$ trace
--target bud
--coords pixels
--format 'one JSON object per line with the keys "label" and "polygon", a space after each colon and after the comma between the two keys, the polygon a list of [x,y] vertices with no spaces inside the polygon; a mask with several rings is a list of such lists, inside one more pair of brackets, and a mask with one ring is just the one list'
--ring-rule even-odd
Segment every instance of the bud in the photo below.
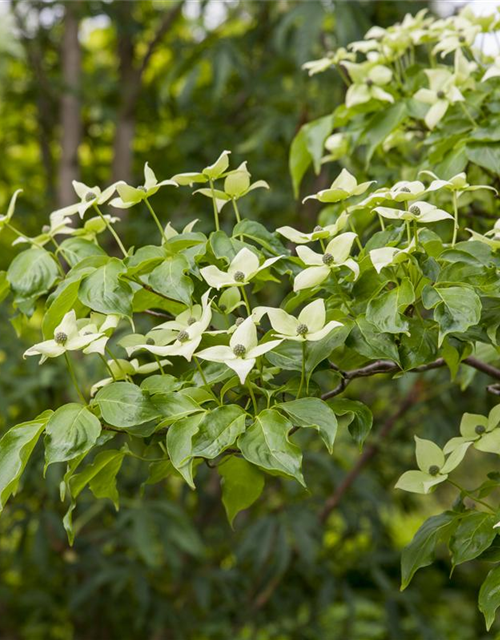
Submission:
{"label": "bud", "polygon": [[475,430],[476,434],[481,435],[484,433],[485,433],[486,429],[483,425],[479,425],[475,427]]}
{"label": "bud", "polygon": [[220,304],[219,307],[220,311],[225,312],[227,310],[227,306],[224,304]]}
{"label": "bud", "polygon": [[465,43],[466,41],[466,37],[464,35],[460,35],[458,39],[460,43]]}
{"label": "bud", "polygon": [[420,215],[421,212],[420,207],[417,206],[417,205],[413,205],[409,208],[409,212],[416,216]]}
{"label": "bud", "polygon": [[409,193],[411,193],[411,191],[408,187],[404,186],[400,188],[400,192]]}
{"label": "bud", "polygon": [[246,353],[246,348],[243,344],[238,344],[233,348],[233,352],[235,356],[239,357],[243,357]]}
{"label": "bud", "polygon": [[322,258],[322,262],[326,265],[328,266],[334,262],[334,259],[331,253],[325,253]]}
{"label": "bud", "polygon": [[86,202],[90,202],[96,199],[97,197],[96,193],[92,192],[94,191],[88,191],[85,196],[85,200]]}
{"label": "bud", "polygon": [[142,186],[138,186],[137,189],[143,192],[146,192],[147,191],[146,187],[141,185]]}
{"label": "bud", "polygon": [[238,326],[239,326],[244,322],[244,318],[240,317],[238,317],[235,321],[235,325]]}
{"label": "bud", "polygon": [[431,465],[428,470],[428,472],[431,476],[435,476],[439,473],[440,469],[440,467],[436,465]]}
{"label": "bud", "polygon": [[441,90],[437,92],[437,95],[438,99],[444,99],[446,95],[444,91]]}
{"label": "bud", "polygon": [[151,346],[155,345],[155,340],[151,337],[146,340],[146,344],[149,346]]}
{"label": "bud", "polygon": [[48,225],[43,225],[42,229],[42,233],[46,234],[50,233],[50,226]]}
{"label": "bud", "polygon": [[191,316],[187,321],[187,325],[190,326],[196,323],[197,322],[196,318],[195,318]]}
{"label": "bud", "polygon": [[374,85],[374,81],[372,79],[368,78],[366,81],[366,84],[369,88],[373,86]]}
{"label": "bud", "polygon": [[319,225],[315,226],[313,231],[315,232],[319,232],[323,231],[323,227]]}
{"label": "bud", "polygon": [[186,330],[182,330],[178,333],[177,338],[177,340],[182,343],[183,343],[189,340],[190,337],[188,332]]}
{"label": "bud", "polygon": [[236,283],[237,282],[243,282],[245,279],[245,274],[241,271],[236,271],[233,276]]}
{"label": "bud", "polygon": [[296,330],[296,334],[300,336],[305,336],[309,331],[308,326],[302,323],[298,325]]}
{"label": "bud", "polygon": [[57,332],[54,337],[55,342],[58,344],[63,345],[67,342],[68,338],[67,334],[63,332]]}

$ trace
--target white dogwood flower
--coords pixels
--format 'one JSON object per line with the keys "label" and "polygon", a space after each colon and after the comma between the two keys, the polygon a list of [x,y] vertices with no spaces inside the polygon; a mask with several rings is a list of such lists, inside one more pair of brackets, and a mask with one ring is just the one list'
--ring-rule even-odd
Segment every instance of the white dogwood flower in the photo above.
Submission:
{"label": "white dogwood flower", "polygon": [[310,199],[315,199],[324,203],[334,203],[342,201],[350,197],[363,194],[376,181],[369,181],[358,184],[357,180],[349,171],[344,168],[334,181],[329,189],[321,190],[316,194],[308,196],[302,201],[304,202]]}
{"label": "white dogwood flower", "polygon": [[423,88],[418,90],[413,96],[415,100],[431,105],[425,116],[425,122],[429,129],[433,129],[445,115],[450,105],[455,103],[464,101],[464,97],[456,85],[456,78],[451,72],[445,69],[429,69],[425,71],[429,81],[429,89]]}
{"label": "white dogwood flower", "polygon": [[96,205],[100,205],[106,203],[112,196],[116,189],[116,184],[111,185],[102,191],[98,186],[90,187],[81,182],[73,180],[72,184],[75,191],[80,200],[81,201],[58,210],[54,213],[70,216],[77,213],[82,218],[83,218],[87,210]]}
{"label": "white dogwood flower", "polygon": [[49,358],[54,358],[64,354],[66,351],[76,351],[83,350],[104,335],[100,332],[87,332],[84,330],[80,331],[77,323],[75,310],[71,310],[70,312],[66,313],[61,322],[55,329],[53,338],[34,345],[26,350],[23,357],[42,355],[39,364],[41,364]]}
{"label": "white dogwood flower", "polygon": [[0,215],[0,231],[7,225],[9,224],[14,214],[16,202],[19,195],[23,190],[18,188],[14,193],[11,198],[8,206],[6,214]]}
{"label": "white dogwood flower", "polygon": [[404,249],[399,249],[395,247],[384,247],[372,250],[369,253],[370,259],[377,273],[380,273],[384,267],[399,264],[408,259],[410,254],[415,248],[415,243],[413,239],[411,244]]}
{"label": "white dogwood flower", "polygon": [[355,53],[348,51],[345,47],[340,47],[334,52],[329,53],[323,58],[307,62],[302,65],[302,69],[307,70],[310,77],[318,73],[324,72],[330,68],[346,61],[355,61],[356,57]]}
{"label": "white dogwood flower", "polygon": [[481,80],[482,83],[492,78],[500,77],[500,56],[495,58],[493,63],[488,67]]}
{"label": "white dogwood flower", "polygon": [[338,234],[344,229],[347,223],[348,214],[343,211],[335,223],[323,227],[318,225],[309,233],[305,233],[297,230],[289,226],[280,227],[276,231],[289,240],[297,244],[305,244],[314,241],[329,238]]}
{"label": "white dogwood flower", "polygon": [[226,273],[213,265],[205,267],[200,270],[202,276],[210,287],[214,287],[218,290],[223,287],[236,286],[243,286],[252,280],[257,273],[267,268],[283,256],[279,256],[267,259],[259,266],[259,258],[249,249],[243,247],[231,262]]}
{"label": "white dogwood flower", "polygon": [[490,190],[496,193],[498,193],[494,187],[487,185],[470,185],[467,181],[467,176],[465,172],[459,173],[447,180],[439,179],[437,175],[428,170],[424,170],[419,173],[429,176],[433,180],[431,184],[428,188],[429,191],[433,191],[442,188],[444,188],[450,191],[454,191],[459,194],[466,192],[484,189]]}
{"label": "white dogwood flower", "polygon": [[392,72],[390,68],[380,64],[373,64],[370,60],[362,63],[344,62],[343,65],[346,68],[353,83],[347,90],[345,102],[348,108],[368,102],[372,99],[393,103],[394,99],[392,95],[380,87],[388,85],[392,78]]}
{"label": "white dogwood flower", "polygon": [[153,171],[149,166],[147,161],[144,167],[144,184],[138,187],[133,187],[123,182],[117,182],[116,187],[119,197],[115,198],[110,202],[111,206],[122,209],[129,208],[142,201],[156,194],[162,186],[173,186],[178,187],[179,185],[172,179],[168,180],[158,181]]}
{"label": "white dogwood flower", "polygon": [[308,247],[304,246],[297,247],[297,253],[299,257],[308,267],[296,276],[294,282],[294,291],[298,291],[316,286],[325,281],[329,276],[331,271],[344,266],[351,270],[354,274],[356,279],[359,274],[359,267],[355,260],[349,257],[351,249],[357,234],[351,232],[347,232],[340,235],[331,240],[327,246],[324,254],[320,254],[313,251]]}
{"label": "white dogwood flower", "polygon": [[94,396],[99,389],[116,381],[126,380],[135,375],[149,375],[159,370],[164,367],[173,364],[167,359],[152,362],[141,365],[137,359],[129,361],[124,359],[110,360],[107,361],[107,365],[112,374],[112,377],[107,377],[96,382],[91,388],[90,395]]}
{"label": "white dogwood flower", "polygon": [[190,185],[194,183],[204,183],[215,180],[222,176],[226,171],[229,165],[229,154],[232,152],[225,150],[213,164],[206,167],[200,172],[188,172],[174,175],[171,179],[181,186]]}
{"label": "white dogwood flower", "polygon": [[375,212],[385,218],[390,219],[409,221],[414,221],[420,224],[425,224],[447,219],[453,219],[452,215],[427,202],[417,201],[410,205],[408,209],[398,209],[386,207],[376,207]]}
{"label": "white dogwood flower", "polygon": [[244,385],[246,378],[254,366],[257,358],[271,350],[280,344],[282,340],[273,340],[258,344],[256,327],[252,317],[248,317],[235,330],[230,339],[229,346],[218,346],[210,347],[195,354],[202,359],[213,362],[223,363],[234,371]]}
{"label": "white dogwood flower", "polygon": [[275,337],[285,340],[289,340],[301,342],[307,341],[314,342],[318,341],[325,337],[334,329],[343,325],[339,322],[333,320],[326,323],[326,313],[325,304],[323,299],[318,299],[305,306],[296,318],[280,308],[262,307],[255,309],[256,318],[262,317],[263,314],[267,314],[271,325],[276,333]]}

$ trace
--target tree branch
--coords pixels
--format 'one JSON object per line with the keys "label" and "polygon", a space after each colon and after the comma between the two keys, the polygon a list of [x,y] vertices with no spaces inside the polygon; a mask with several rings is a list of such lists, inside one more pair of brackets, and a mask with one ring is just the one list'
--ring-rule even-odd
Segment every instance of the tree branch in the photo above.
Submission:
{"label": "tree branch", "polygon": [[[321,398],[325,400],[335,397],[345,390],[352,380],[363,377],[370,377],[374,375],[390,373],[403,372],[400,366],[391,361],[378,360],[363,367],[344,372],[331,362],[331,368],[338,372],[342,376],[340,382],[334,389],[323,394]],[[495,379],[500,381],[500,369],[481,361],[473,356],[464,359],[462,363],[475,369]],[[433,362],[410,369],[405,373],[420,373],[442,367],[447,365],[443,358],[438,358]],[[496,385],[490,385],[487,390],[496,394],[496,391],[491,389]]]}

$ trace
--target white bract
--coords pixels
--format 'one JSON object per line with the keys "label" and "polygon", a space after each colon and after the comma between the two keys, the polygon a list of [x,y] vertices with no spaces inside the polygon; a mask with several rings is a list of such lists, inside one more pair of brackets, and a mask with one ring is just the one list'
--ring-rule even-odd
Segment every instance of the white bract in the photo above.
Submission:
{"label": "white bract", "polygon": [[498,193],[494,187],[487,185],[470,185],[467,181],[467,176],[465,172],[459,173],[447,180],[439,179],[437,175],[428,170],[424,170],[419,173],[431,177],[433,181],[427,190],[434,191],[443,188],[448,190],[457,192],[459,195],[464,192],[474,191],[484,189],[491,190],[496,193]]}
{"label": "white bract", "polygon": [[[164,236],[166,240],[168,240],[177,236],[181,234],[172,226],[169,221],[164,230]],[[197,218],[186,225],[183,229],[181,233],[184,234],[192,232],[194,227],[197,224],[198,220]]]}
{"label": "white bract", "polygon": [[203,277],[210,287],[214,287],[218,290],[223,287],[236,286],[243,286],[252,280],[255,275],[279,260],[282,256],[273,257],[265,260],[261,266],[259,263],[259,258],[249,249],[243,247],[231,262],[226,273],[213,265],[202,268],[200,272]]}
{"label": "white bract", "polygon": [[307,62],[302,65],[302,68],[308,71],[308,75],[312,76],[318,73],[324,72],[333,66],[337,65],[345,61],[355,61],[356,55],[343,47],[340,47],[334,52],[329,53],[328,55],[320,59]]}
{"label": "white bract", "polygon": [[406,249],[401,249],[394,247],[384,247],[372,250],[369,253],[370,259],[377,273],[381,273],[382,269],[388,266],[397,265],[410,258],[410,254],[415,248],[415,243],[413,239],[411,243]]}
{"label": "white bract", "polygon": [[54,358],[64,354],[68,351],[74,351],[83,350],[91,345],[95,341],[103,337],[103,332],[86,332],[85,329],[79,331],[75,310],[70,310],[63,318],[61,322],[55,329],[53,338],[34,345],[24,352],[24,357],[42,355],[39,364],[41,364],[49,358]]}
{"label": "white bract", "polygon": [[96,335],[98,337],[90,343],[83,351],[85,354],[96,353],[104,355],[108,341],[113,331],[118,325],[120,321],[120,316],[115,314],[104,314],[91,312],[90,317],[77,320],[77,326],[80,334],[84,336]]}
{"label": "white bract", "polygon": [[314,342],[318,341],[325,337],[334,329],[343,325],[339,322],[335,321],[326,322],[326,313],[325,304],[323,299],[318,299],[305,306],[296,318],[279,308],[263,307],[254,309],[254,315],[258,320],[263,314],[267,314],[271,325],[276,333],[275,337],[285,340],[289,340],[301,342],[307,341]]}
{"label": "white bract", "polygon": [[232,200],[236,201],[255,189],[262,188],[270,189],[268,183],[263,180],[259,180],[252,184],[251,181],[251,175],[247,168],[247,162],[243,162],[238,168],[225,174],[224,191],[218,189],[204,188],[199,189],[194,192],[215,200],[219,212],[224,205]]}
{"label": "white bract", "polygon": [[176,174],[171,179],[181,186],[190,185],[194,183],[204,183],[215,180],[222,176],[226,171],[229,165],[229,154],[232,152],[225,150],[213,164],[206,167],[200,172],[192,172]]}
{"label": "white bract", "polygon": [[421,88],[413,96],[415,100],[431,105],[425,116],[425,121],[429,129],[433,129],[445,115],[450,105],[455,103],[464,101],[464,97],[456,85],[456,77],[449,71],[445,69],[429,69],[425,71],[429,81],[429,89]]}
{"label": "white bract", "polygon": [[19,189],[14,192],[11,198],[8,206],[6,214],[0,215],[0,231],[7,225],[9,224],[14,214],[17,197],[22,193],[23,189]]}
{"label": "white bract", "polygon": [[107,202],[112,196],[116,189],[116,184],[111,185],[102,191],[98,186],[90,187],[81,182],[74,180],[72,183],[77,196],[80,198],[80,201],[72,205],[59,209],[56,213],[70,216],[77,213],[82,218],[83,218],[87,210],[97,205],[101,205]]}
{"label": "white bract", "polygon": [[309,267],[296,276],[294,282],[294,291],[299,291],[317,286],[326,280],[332,271],[344,266],[351,270],[354,274],[356,279],[359,274],[359,266],[350,256],[351,249],[357,234],[352,232],[348,232],[338,236],[329,242],[324,253],[320,254],[313,251],[308,247],[304,246],[297,247],[297,253],[302,262]]}
{"label": "white bract", "polygon": [[310,242],[328,238],[336,235],[346,227],[348,216],[346,212],[342,212],[336,222],[332,224],[324,226],[317,225],[311,233],[305,233],[297,230],[289,226],[279,227],[276,231],[281,235],[296,244],[305,244]]}
{"label": "white bract", "polygon": [[144,184],[138,187],[133,187],[123,182],[117,182],[116,187],[119,197],[113,199],[110,203],[113,207],[124,209],[129,208],[142,201],[152,196],[158,192],[161,187],[166,186],[180,186],[173,180],[168,180],[158,181],[153,171],[146,162],[144,168]]}
{"label": "white bract", "polygon": [[447,480],[448,476],[462,461],[469,447],[473,443],[469,442],[462,443],[453,450],[447,458],[445,454],[438,445],[431,441],[422,439],[415,436],[416,448],[416,457],[419,470],[413,470],[405,472],[400,478],[396,484],[396,488],[415,493],[428,494],[439,484]]}
{"label": "white bract", "polygon": [[394,99],[392,95],[381,88],[391,82],[392,76],[392,70],[384,65],[374,64],[370,61],[361,63],[343,62],[353,82],[347,91],[345,103],[348,108],[368,102],[372,99],[393,103]]}
{"label": "white bract", "polygon": [[386,207],[376,207],[375,212],[385,218],[406,221],[414,221],[419,224],[425,224],[447,219],[453,219],[453,216],[445,211],[429,203],[422,201],[417,201],[412,204],[406,209],[398,209]]}
{"label": "white bract", "polygon": [[218,346],[210,347],[195,354],[205,360],[213,362],[223,363],[234,371],[244,385],[246,378],[256,363],[256,359],[274,348],[280,344],[283,340],[273,340],[258,344],[256,327],[252,317],[249,317],[236,328],[230,339],[229,346]]}
{"label": "white bract", "polygon": [[208,298],[210,290],[203,295],[201,305],[196,305],[176,316],[175,320],[166,322],[159,325],[149,333],[145,343],[128,346],[127,350],[129,354],[141,349],[159,356],[181,356],[190,362],[194,354],[211,322],[212,312]]}
{"label": "white bract", "polygon": [[113,375],[100,380],[91,387],[90,395],[94,396],[100,388],[107,386],[113,382],[127,380],[136,375],[148,375],[157,371],[164,367],[172,364],[170,361],[165,359],[148,363],[141,365],[137,359],[130,360],[118,359],[114,360],[110,358],[107,362],[108,368]]}
{"label": "white bract", "polygon": [[310,199],[314,199],[324,203],[334,203],[342,201],[352,196],[357,196],[363,194],[376,181],[369,181],[358,184],[357,180],[348,170],[343,169],[332,184],[329,189],[319,191],[317,194],[308,196],[302,201],[304,202]]}
{"label": "white bract", "polygon": [[484,82],[492,78],[500,77],[500,56],[497,56],[492,64],[486,70],[480,82]]}

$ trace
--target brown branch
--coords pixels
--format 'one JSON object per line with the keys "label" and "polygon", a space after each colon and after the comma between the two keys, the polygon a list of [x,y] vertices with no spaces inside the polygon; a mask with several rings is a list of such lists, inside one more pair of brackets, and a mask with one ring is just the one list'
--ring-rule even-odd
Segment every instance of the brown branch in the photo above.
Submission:
{"label": "brown branch", "polygon": [[[391,361],[378,360],[363,367],[344,372],[331,362],[331,367],[341,375],[341,379],[338,385],[334,389],[322,394],[321,399],[326,400],[335,397],[345,390],[352,380],[363,377],[369,377],[374,375],[392,373],[403,372],[400,366]],[[500,369],[481,361],[475,357],[471,356],[464,359],[462,363],[475,369],[497,380],[500,380]],[[443,358],[438,358],[433,362],[410,369],[405,373],[420,373],[442,367],[447,365]],[[494,385],[490,385],[487,390],[494,393],[496,392],[490,389]]]}
{"label": "brown branch", "polygon": [[418,380],[401,403],[397,411],[387,420],[378,434],[377,440],[373,442],[370,446],[366,447],[354,466],[348,473],[332,495],[327,499],[320,514],[320,520],[323,524],[327,519],[329,515],[339,504],[343,496],[351,486],[364,468],[373,458],[378,452],[381,442],[389,435],[396,424],[420,399],[420,383]]}

